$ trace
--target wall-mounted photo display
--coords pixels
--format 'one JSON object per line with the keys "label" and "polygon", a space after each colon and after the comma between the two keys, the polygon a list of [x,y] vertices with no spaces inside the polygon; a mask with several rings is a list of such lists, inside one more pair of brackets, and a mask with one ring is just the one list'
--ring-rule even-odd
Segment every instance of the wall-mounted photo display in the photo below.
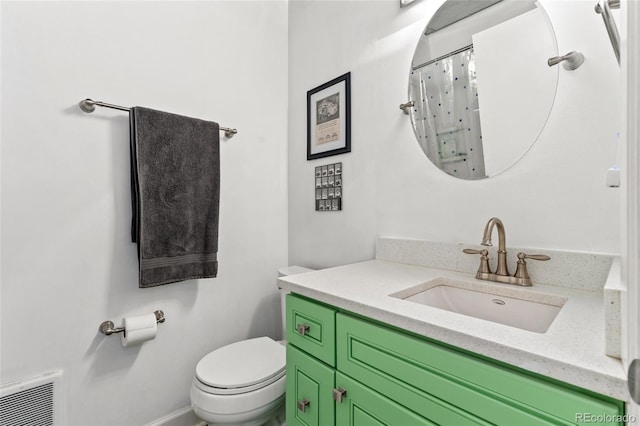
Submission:
{"label": "wall-mounted photo display", "polygon": [[314,173],[315,211],[338,211],[342,210],[343,177],[342,172],[342,163],[335,163],[316,167]]}
{"label": "wall-mounted photo display", "polygon": [[[347,73],[307,92],[307,160],[311,160],[344,153],[351,152],[350,131],[350,73]],[[335,173],[335,169],[331,169],[331,174]],[[329,210],[333,210],[333,204]]]}

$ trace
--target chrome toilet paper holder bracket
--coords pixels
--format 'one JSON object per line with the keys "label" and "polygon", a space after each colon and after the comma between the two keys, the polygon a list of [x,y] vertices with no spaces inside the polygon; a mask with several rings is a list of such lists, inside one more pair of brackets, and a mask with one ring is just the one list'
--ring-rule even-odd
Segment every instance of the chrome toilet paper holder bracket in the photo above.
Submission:
{"label": "chrome toilet paper holder bracket", "polygon": [[[125,332],[125,327],[117,327],[116,329],[114,322],[109,320],[101,323],[99,327],[99,331],[104,334],[108,336],[115,333]],[[165,318],[163,310],[155,310],[154,314],[156,318],[156,323],[165,323]]]}

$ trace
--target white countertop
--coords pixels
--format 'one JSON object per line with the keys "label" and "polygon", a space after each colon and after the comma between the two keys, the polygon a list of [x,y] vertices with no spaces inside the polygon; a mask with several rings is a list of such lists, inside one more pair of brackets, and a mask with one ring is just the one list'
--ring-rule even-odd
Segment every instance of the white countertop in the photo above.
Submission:
{"label": "white countertop", "polygon": [[509,285],[477,281],[471,274],[377,260],[373,260],[280,278],[278,282],[279,287],[364,316],[452,345],[546,376],[625,401],[629,400],[626,379],[621,361],[605,355],[605,330],[603,293],[544,285],[522,288],[532,292],[567,297],[567,301],[546,333],[536,333],[391,297],[388,295],[439,277],[480,282],[499,287],[514,287]]}

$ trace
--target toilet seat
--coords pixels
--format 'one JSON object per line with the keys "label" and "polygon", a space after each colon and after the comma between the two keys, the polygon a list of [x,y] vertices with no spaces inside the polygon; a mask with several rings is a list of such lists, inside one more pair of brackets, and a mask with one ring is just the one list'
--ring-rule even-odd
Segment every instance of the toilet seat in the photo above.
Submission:
{"label": "toilet seat", "polygon": [[216,395],[237,395],[251,392],[259,390],[267,387],[272,384],[276,382],[285,376],[284,370],[282,373],[269,379],[268,381],[262,383],[258,383],[254,385],[246,387],[236,388],[222,388],[214,387],[207,385],[203,383],[197,378],[195,379],[194,383],[197,388],[204,392]]}
{"label": "toilet seat", "polygon": [[279,343],[267,337],[260,337],[234,343],[215,350],[207,355],[197,364],[195,386],[204,392],[217,395],[236,395],[261,389],[281,379],[285,375],[286,355],[286,348]]}

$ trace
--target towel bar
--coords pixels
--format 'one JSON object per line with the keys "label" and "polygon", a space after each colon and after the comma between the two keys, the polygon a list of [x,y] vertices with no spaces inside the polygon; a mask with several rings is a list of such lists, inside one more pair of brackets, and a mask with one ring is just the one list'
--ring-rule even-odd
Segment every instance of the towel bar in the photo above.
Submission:
{"label": "towel bar", "polygon": [[620,9],[620,0],[599,0],[595,7],[595,13],[601,14],[615,54],[618,64],[620,64],[620,36],[615,22],[610,9]]}
{"label": "towel bar", "polygon": [[[107,103],[99,101],[95,101],[91,99],[87,98],[79,102],[79,106],[81,110],[87,113],[91,113],[95,111],[95,106],[99,106],[128,112],[132,109],[125,107],[121,106]],[[231,138],[238,133],[237,129],[233,128],[223,127],[221,125],[220,130],[225,132],[225,137]]]}
{"label": "towel bar", "polygon": [[[124,332],[126,328],[122,327],[115,328],[114,322],[110,321],[105,321],[100,325],[99,330],[100,332],[108,336],[115,333]],[[157,323],[165,323],[165,318],[164,314],[162,310],[156,310],[154,313]]]}

